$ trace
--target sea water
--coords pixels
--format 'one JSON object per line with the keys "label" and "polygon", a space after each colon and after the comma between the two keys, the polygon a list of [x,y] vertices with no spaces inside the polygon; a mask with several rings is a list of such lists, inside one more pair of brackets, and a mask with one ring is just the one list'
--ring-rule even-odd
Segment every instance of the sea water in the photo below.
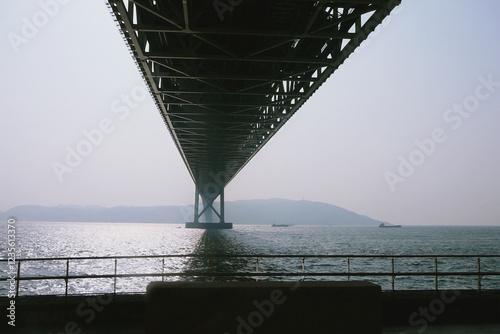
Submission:
{"label": "sea water", "polygon": [[[18,222],[16,226],[16,257],[22,258],[95,257],[211,254],[226,255],[226,258],[206,259],[185,257],[163,258],[118,259],[116,263],[116,274],[121,275],[140,273],[180,273],[188,271],[200,275],[166,277],[165,280],[215,280],[268,279],[347,280],[348,276],[310,277],[207,277],[203,275],[209,272],[256,272],[277,272],[300,273],[304,269],[308,272],[354,273],[359,272],[391,272],[392,258],[350,258],[348,263],[347,257],[337,258],[306,258],[302,264],[302,258],[258,258],[230,258],[235,255],[474,255],[500,255],[500,227],[442,226],[405,226],[401,228],[383,229],[376,227],[334,226],[304,226],[274,227],[266,225],[235,225],[233,230],[211,230],[185,229],[182,225],[172,224],[128,223]],[[21,263],[21,277],[64,276],[68,268],[71,275],[115,274],[115,259],[95,260],[70,260],[68,267],[66,261],[56,260]],[[144,277],[125,278],[71,279],[68,286],[68,293],[106,293],[116,291],[120,293],[144,292],[148,283],[161,277]],[[51,280],[21,281],[19,295],[46,294],[65,294],[65,280]],[[433,272],[436,264],[434,258],[394,258],[394,272]],[[475,272],[478,266],[477,258],[446,259],[438,259],[439,271]],[[402,276],[395,279],[395,289],[434,289],[435,277]],[[477,289],[478,276],[450,276],[438,278],[440,288]],[[383,290],[392,288],[391,277],[367,276],[353,276],[348,279],[368,280],[382,285]],[[500,271],[500,258],[481,258],[481,271]],[[500,278],[496,276],[484,276],[481,281],[483,289],[500,289]],[[0,245],[0,258],[7,259],[7,244],[3,241]],[[1,262],[0,277],[8,277],[6,262]],[[6,295],[8,282],[0,282],[0,295]],[[6,224],[1,223],[1,228],[7,232]]]}

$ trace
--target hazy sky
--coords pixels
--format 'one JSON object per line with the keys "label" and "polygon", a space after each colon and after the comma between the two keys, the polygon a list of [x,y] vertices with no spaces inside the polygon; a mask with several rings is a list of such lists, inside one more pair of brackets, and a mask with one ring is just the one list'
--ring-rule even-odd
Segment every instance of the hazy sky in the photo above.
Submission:
{"label": "hazy sky", "polygon": [[[500,1],[406,0],[376,31],[334,74],[226,188],[226,200],[269,198],[303,199],[330,203],[383,221],[406,224],[500,225]],[[24,204],[47,205],[68,204],[114,206],[123,205],[167,205],[190,204],[194,199],[194,185],[151,98],[143,96],[143,82],[110,14],[102,0],[73,0],[55,7],[40,5],[53,0],[0,2],[1,39],[0,162],[0,211]],[[74,158],[58,179],[53,166],[67,165],[68,152],[78,149],[88,154],[79,161]],[[95,134],[91,147],[85,144],[88,134]],[[106,131],[101,139],[94,130]]]}

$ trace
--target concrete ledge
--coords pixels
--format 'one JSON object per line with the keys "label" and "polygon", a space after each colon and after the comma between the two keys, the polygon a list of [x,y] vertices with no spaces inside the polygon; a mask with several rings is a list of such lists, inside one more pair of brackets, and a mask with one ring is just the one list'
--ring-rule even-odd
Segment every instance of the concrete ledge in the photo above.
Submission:
{"label": "concrete ledge", "polygon": [[189,228],[208,229],[232,229],[234,224],[225,222],[226,223],[202,223],[186,222],[185,228]]}
{"label": "concrete ledge", "polygon": [[382,333],[381,291],[380,286],[367,282],[300,282],[153,282],[148,287],[146,299],[146,333],[174,333],[179,334],[214,333],[218,334],[287,333],[338,333],[347,334],[354,333],[365,334]]}
{"label": "concrete ledge", "polygon": [[484,290],[480,292],[476,290],[444,290],[436,291],[416,290],[402,291],[400,290],[393,293],[388,291],[382,293],[383,307],[383,319],[384,325],[417,324],[416,325],[427,323],[432,324],[467,323],[469,324],[476,323],[500,323],[500,290]]}
{"label": "concrete ledge", "polygon": [[[145,313],[146,303],[144,294],[136,295],[113,295],[110,302],[110,295],[78,296],[59,297],[55,296],[26,296],[18,297],[16,304],[16,328],[7,325],[7,321],[0,323],[0,333],[32,333],[36,334],[59,333],[73,333],[64,329],[68,323],[76,323],[77,328],[84,333],[144,333]],[[410,317],[415,314],[412,323],[418,325],[410,327],[414,333],[422,328],[424,316],[420,314],[421,308],[428,310],[429,314],[433,321],[428,321],[429,331],[435,332],[432,326],[444,326],[453,324],[451,328],[455,328],[455,324],[500,324],[500,290],[485,290],[481,292],[468,290],[458,290],[457,300],[453,300],[453,292],[416,290],[410,291],[382,292],[382,299],[383,325],[388,326],[403,326],[400,330],[392,332],[399,333],[409,325]],[[4,309],[8,306],[10,299],[0,296],[0,309]],[[231,319],[233,323],[232,330],[226,332],[230,334],[238,333],[235,320]],[[289,282],[288,288],[283,289],[286,298],[292,295]],[[252,302],[247,307],[245,317],[252,311]],[[450,330],[449,333],[463,333],[459,330]],[[440,300],[444,303],[444,308],[440,309]],[[257,327],[252,334],[260,333]],[[193,320],[197,320],[195,316],[191,314]],[[473,333],[482,333],[481,329]]]}
{"label": "concrete ledge", "polygon": [[[122,295],[106,294],[104,295],[72,296],[19,296],[16,301],[16,327],[7,326],[7,319],[0,324],[0,333],[39,333],[43,334],[52,333],[88,333],[97,327],[108,326],[126,326],[144,328],[145,295]],[[0,297],[0,308],[4,311],[10,300],[5,297]],[[68,331],[67,326],[73,328]],[[108,331],[114,333],[119,331]]]}

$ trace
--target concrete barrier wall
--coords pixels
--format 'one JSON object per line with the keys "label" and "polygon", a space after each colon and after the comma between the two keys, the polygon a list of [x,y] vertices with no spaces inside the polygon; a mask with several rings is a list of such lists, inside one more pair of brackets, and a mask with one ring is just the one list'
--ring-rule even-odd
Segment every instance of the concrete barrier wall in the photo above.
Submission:
{"label": "concrete barrier wall", "polygon": [[382,333],[381,294],[380,286],[367,282],[300,282],[233,282],[229,283],[211,282],[157,282],[149,284],[146,300],[146,333],[168,333],[185,334],[207,333],[214,334],[313,333],[317,334],[326,333],[359,334]]}
{"label": "concrete barrier wall", "polygon": [[421,291],[408,291],[384,292],[382,297],[383,303],[383,323],[389,325],[397,324],[412,325],[417,329],[424,328],[428,325],[436,324],[457,323],[500,323],[500,290],[487,290],[480,292],[473,290],[455,290]]}
{"label": "concrete barrier wall", "polygon": [[[7,322],[8,318],[4,317],[5,321],[0,322],[0,333],[41,333],[68,334],[87,333],[105,326],[115,327],[115,325],[125,326],[129,325],[140,328],[144,328],[145,295],[119,295],[107,294],[105,295],[83,296],[26,296],[18,297],[16,301],[15,327],[9,326]],[[4,311],[10,301],[6,298],[0,298],[0,308]]]}
{"label": "concrete barrier wall", "polygon": [[[0,333],[45,333],[64,334],[76,332],[81,329],[83,333],[112,333],[131,328],[135,329],[137,333],[144,333],[146,303],[144,295],[103,295],[99,296],[70,296],[66,297],[46,296],[26,296],[18,298],[16,305],[16,328],[7,325],[7,316],[0,324]],[[384,325],[414,325],[416,331],[436,324],[459,323],[500,323],[500,290],[486,290],[481,293],[469,290],[448,291],[398,291],[394,293],[386,291],[382,293],[382,319]],[[249,324],[248,316],[256,310],[263,315],[266,323],[271,317],[269,304],[262,301],[271,299],[270,290],[268,293],[245,302],[239,312],[233,312],[233,318],[229,317],[229,328],[224,330],[229,334],[238,333],[239,323],[238,316],[249,325],[258,324],[260,317],[256,314],[252,314],[253,323]],[[283,297],[287,298],[284,303],[275,304],[276,316],[280,314],[278,310],[290,300],[302,285],[293,290],[294,283],[282,283],[283,296],[273,295],[279,303]],[[242,324],[239,330],[243,333],[261,333],[265,326],[263,321],[260,326],[252,327],[248,330],[247,325]],[[209,312],[211,308],[217,309],[223,294],[209,303],[208,310],[201,313]],[[186,321],[197,321],[195,312],[201,312],[193,308],[184,313],[189,315]],[[0,297],[0,308],[6,312],[9,301],[8,297]],[[335,333],[339,332],[337,323],[328,333]],[[297,317],[301,322],[305,313],[300,313]],[[261,310],[252,302],[255,300],[260,303]],[[161,313],[157,316],[167,317],[169,315]],[[171,333],[168,331],[161,331],[158,333]],[[226,334],[222,331],[214,333]],[[149,316],[154,316],[156,310]],[[338,306],[343,307],[342,301]],[[331,320],[330,314],[326,318]],[[107,332],[104,328],[111,328]],[[313,303],[313,307],[318,307]]]}

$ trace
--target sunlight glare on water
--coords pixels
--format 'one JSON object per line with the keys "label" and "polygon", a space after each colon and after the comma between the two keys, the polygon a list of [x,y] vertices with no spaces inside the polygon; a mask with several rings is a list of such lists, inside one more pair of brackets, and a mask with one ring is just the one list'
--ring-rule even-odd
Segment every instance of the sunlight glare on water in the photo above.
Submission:
{"label": "sunlight glare on water", "polygon": [[[237,225],[231,230],[211,230],[187,229],[182,225],[126,223],[79,223],[23,222],[18,224],[17,238],[18,258],[145,256],[196,254],[216,254],[228,256],[224,258],[192,258],[180,257],[125,259],[92,259],[70,260],[69,275],[114,275],[115,271],[119,275],[137,274],[168,273],[164,280],[224,280],[255,279],[234,277],[222,278],[203,276],[207,272],[253,272],[256,268],[256,258],[231,258],[230,255],[368,255],[479,255],[500,255],[500,227],[418,227],[406,226],[400,229],[380,229],[376,227],[329,226],[301,226],[275,227],[260,225]],[[159,275],[142,277],[104,278],[82,279],[70,279],[67,293],[104,293],[116,291],[120,293],[144,292],[149,282],[163,279]],[[65,260],[23,262],[20,276],[64,276],[67,264]],[[22,281],[19,294],[65,294],[65,281],[61,280]],[[302,260],[295,258],[260,258],[258,271],[295,273],[302,271]],[[306,269],[312,272],[327,272],[345,273],[347,269],[347,258],[310,258],[305,261]],[[391,272],[391,258],[351,258],[351,272]],[[408,272],[433,271],[434,258],[401,258],[395,260],[395,271]],[[477,258],[464,258],[459,260],[439,259],[440,270],[453,271],[474,271],[477,267]],[[433,277],[402,277],[395,282],[398,289],[432,289],[434,285]],[[478,277],[470,276],[458,281],[452,277],[444,277],[439,281],[445,284],[458,283],[460,288],[476,288]],[[497,258],[484,258],[481,267],[483,271],[498,271],[500,264]],[[483,278],[484,288],[500,288],[500,278],[491,276]],[[390,277],[357,277],[367,279],[382,285],[383,289],[390,289]],[[196,272],[194,276],[188,278],[174,275],[185,271]],[[320,278],[314,276],[309,279],[346,280],[345,276]],[[1,254],[8,253],[3,243],[0,247]],[[6,278],[6,269],[1,267],[0,275]],[[7,284],[3,281],[0,290],[6,290]],[[281,279],[272,277],[259,279]]]}
{"label": "sunlight glare on water", "polygon": [[148,255],[171,254],[183,254],[192,252],[203,233],[201,230],[184,229],[182,225],[158,224],[114,223],[86,223],[25,222],[18,224],[19,230],[17,235],[20,251],[16,256],[25,258],[44,257],[70,257],[103,256]]}

